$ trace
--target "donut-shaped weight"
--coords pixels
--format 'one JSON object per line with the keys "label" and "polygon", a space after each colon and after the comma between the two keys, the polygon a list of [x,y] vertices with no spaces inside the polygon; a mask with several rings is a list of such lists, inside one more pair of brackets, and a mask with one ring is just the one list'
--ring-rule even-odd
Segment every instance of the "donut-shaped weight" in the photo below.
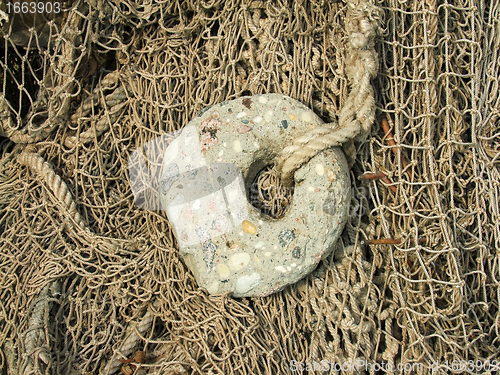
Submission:
{"label": "donut-shaped weight", "polygon": [[350,199],[349,169],[342,149],[335,147],[321,152],[295,172],[295,187],[291,203],[282,219],[273,219],[263,214],[248,201],[250,186],[260,171],[272,164],[277,155],[295,139],[324,123],[312,110],[296,100],[279,94],[266,94],[236,99],[205,108],[195,119],[191,120],[165,151],[160,183],[160,198],[177,238],[181,255],[193,273],[199,285],[212,294],[231,292],[234,297],[269,295],[299,280],[313,270],[321,259],[331,252],[343,229],[347,216]]}

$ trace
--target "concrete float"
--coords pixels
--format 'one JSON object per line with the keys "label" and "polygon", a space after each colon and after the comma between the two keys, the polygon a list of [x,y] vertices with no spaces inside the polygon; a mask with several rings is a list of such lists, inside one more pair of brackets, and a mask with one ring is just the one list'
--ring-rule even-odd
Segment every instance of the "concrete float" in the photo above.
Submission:
{"label": "concrete float", "polygon": [[350,191],[349,169],[344,154],[338,146],[319,153],[294,173],[295,187],[291,204],[282,219],[271,219],[249,203],[249,188],[259,172],[270,165],[283,148],[296,138],[321,125],[323,121],[311,110],[296,100],[279,94],[266,94],[236,99],[205,108],[197,117],[190,121],[165,151],[160,183],[160,200],[174,229],[179,245],[181,255],[193,273],[199,285],[212,294],[231,292],[233,297],[266,296],[300,280],[314,269],[320,260],[331,252],[341,233],[347,219]]}

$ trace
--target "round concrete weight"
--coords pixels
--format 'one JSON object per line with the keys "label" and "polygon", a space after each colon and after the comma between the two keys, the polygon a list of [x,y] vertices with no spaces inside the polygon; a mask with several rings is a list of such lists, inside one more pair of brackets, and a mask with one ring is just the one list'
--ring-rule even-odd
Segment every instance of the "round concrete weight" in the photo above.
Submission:
{"label": "round concrete weight", "polygon": [[295,139],[323,123],[315,113],[298,101],[279,94],[268,94],[236,99],[206,108],[186,126],[165,152],[160,184],[160,198],[178,240],[181,255],[194,274],[198,284],[212,294],[230,292],[234,297],[265,296],[301,279],[315,268],[320,260],[332,250],[346,222],[350,197],[349,171],[345,157],[340,148],[335,147],[319,153],[294,173],[295,187],[291,204],[283,218],[273,219],[263,214],[248,202],[250,186],[259,172],[271,164],[281,150]]}

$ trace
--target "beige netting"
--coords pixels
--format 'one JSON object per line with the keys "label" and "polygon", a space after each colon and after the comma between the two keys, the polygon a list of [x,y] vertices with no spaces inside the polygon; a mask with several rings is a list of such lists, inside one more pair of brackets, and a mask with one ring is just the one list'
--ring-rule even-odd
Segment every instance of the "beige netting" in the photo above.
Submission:
{"label": "beige netting", "polygon": [[[374,373],[381,362],[407,365],[403,373],[429,373],[429,360],[442,371],[472,361],[479,366],[468,372],[481,373],[499,357],[500,297],[499,129],[500,11],[499,1],[381,1],[383,27],[377,41],[381,71],[374,82],[378,116],[366,141],[355,144],[357,155],[352,171],[353,199],[349,223],[336,250],[308,278],[270,297],[235,299],[225,296],[211,296],[197,288],[193,277],[179,258],[174,237],[164,212],[144,211],[135,206],[126,167],[129,154],[153,138],[180,128],[205,106],[246,95],[273,92],[284,93],[312,107],[327,123],[336,120],[347,98],[345,3],[326,1],[171,1],[157,2],[72,1],[61,3],[62,13],[48,15],[16,14],[1,1],[0,78],[0,311],[0,368],[3,374],[63,374],[132,373],[137,362],[144,362],[140,371],[161,374],[273,374],[290,372],[297,365],[325,360],[343,364],[359,360],[360,368],[345,367],[342,373]],[[389,119],[386,131],[380,126],[383,118]]]}

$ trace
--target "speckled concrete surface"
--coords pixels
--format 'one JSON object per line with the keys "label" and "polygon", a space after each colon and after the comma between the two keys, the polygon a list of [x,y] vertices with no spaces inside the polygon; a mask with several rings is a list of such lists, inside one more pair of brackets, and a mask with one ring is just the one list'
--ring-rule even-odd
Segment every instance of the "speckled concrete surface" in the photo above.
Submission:
{"label": "speckled concrete surface", "polygon": [[247,201],[249,186],[259,171],[272,163],[277,154],[295,139],[323,123],[315,113],[298,101],[279,94],[268,94],[241,98],[206,108],[184,128],[181,134],[165,153],[163,170],[160,183],[162,203],[174,228],[180,247],[180,252],[199,284],[213,294],[231,291],[234,297],[253,296],[265,296],[299,280],[313,270],[322,257],[330,252],[338,239],[346,221],[350,196],[349,170],[343,152],[337,147],[321,152],[295,173],[295,189],[291,206],[283,219],[275,220],[263,215]]}

